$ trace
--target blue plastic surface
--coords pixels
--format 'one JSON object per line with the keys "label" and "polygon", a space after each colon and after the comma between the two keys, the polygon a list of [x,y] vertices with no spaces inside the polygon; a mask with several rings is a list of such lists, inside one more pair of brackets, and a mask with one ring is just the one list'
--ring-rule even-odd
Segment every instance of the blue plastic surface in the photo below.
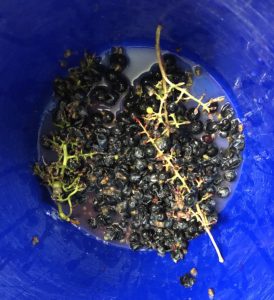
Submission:
{"label": "blue plastic surface", "polygon": [[[243,0],[219,1],[215,0],[181,1],[176,0],[124,1],[52,0],[42,1],[0,0],[0,11],[0,182],[1,207],[0,216],[0,299],[158,299],[208,299],[207,290],[210,286],[216,291],[216,299],[274,300],[274,247],[273,240],[274,208],[273,203],[274,179],[274,4],[272,0]],[[168,256],[162,258],[153,252],[133,252],[129,250],[105,245],[68,224],[59,220],[54,220],[50,214],[52,210],[47,192],[32,175],[31,166],[37,157],[37,135],[42,113],[51,96],[53,78],[60,70],[57,63],[66,48],[77,50],[87,49],[100,51],[114,44],[154,45],[155,28],[160,21],[164,26],[162,40],[164,48],[171,50],[180,47],[198,61],[217,78],[229,94],[244,124],[247,141],[241,178],[234,196],[221,214],[220,221],[213,232],[225,258],[225,264],[219,264],[206,234],[191,243],[187,257],[182,263],[174,264]],[[194,266],[198,269],[197,283],[190,291],[179,285],[179,277]],[[41,243],[32,247],[31,237],[38,234]]]}

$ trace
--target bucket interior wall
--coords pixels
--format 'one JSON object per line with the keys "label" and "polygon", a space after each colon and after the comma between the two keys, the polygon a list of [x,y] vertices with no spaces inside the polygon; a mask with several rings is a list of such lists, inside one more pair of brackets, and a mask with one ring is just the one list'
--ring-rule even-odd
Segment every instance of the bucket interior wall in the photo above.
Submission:
{"label": "bucket interior wall", "polygon": [[[179,0],[121,1],[54,0],[36,1],[2,0],[0,4],[0,68],[1,72],[0,89],[0,191],[1,199],[0,222],[0,294],[3,299],[208,299],[207,289],[211,287],[216,291],[216,299],[273,299],[274,290],[273,286],[274,254],[273,246],[274,138],[274,30],[274,5],[272,0],[256,1]],[[243,122],[246,138],[246,146],[241,177],[234,195],[220,215],[220,223],[212,230],[226,261],[220,265],[208,237],[204,235],[192,241],[184,261],[174,264],[168,255],[162,258],[152,251],[133,252],[127,249],[106,245],[80,231],[75,227],[54,217],[53,210],[47,191],[32,174],[31,166],[37,158],[37,137],[43,111],[52,96],[52,81],[60,71],[58,61],[67,47],[77,52],[87,49],[98,53],[112,45],[154,46],[155,28],[160,22],[163,26],[162,47],[168,50],[182,49],[182,54],[198,62],[214,76],[230,96],[240,118]],[[198,269],[197,283],[191,290],[182,288],[178,278],[193,267]],[[39,237],[40,243],[34,247],[30,241],[35,234]]]}

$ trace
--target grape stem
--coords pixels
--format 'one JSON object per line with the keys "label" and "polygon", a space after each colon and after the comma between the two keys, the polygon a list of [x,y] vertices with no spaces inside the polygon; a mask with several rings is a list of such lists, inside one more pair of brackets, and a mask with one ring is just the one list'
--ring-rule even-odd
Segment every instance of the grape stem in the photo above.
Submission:
{"label": "grape stem", "polygon": [[[158,99],[160,100],[160,107],[158,115],[160,116],[164,115],[165,119],[165,123],[164,124],[166,128],[165,131],[169,131],[170,126],[169,117],[167,109],[167,100],[168,96],[173,90],[177,90],[181,94],[177,97],[176,104],[180,101],[186,101],[191,100],[195,101],[198,105],[196,108],[197,111],[200,106],[205,111],[210,114],[210,105],[215,102],[219,102],[224,100],[224,97],[219,97],[214,99],[210,99],[207,103],[203,103],[202,101],[205,95],[203,95],[199,98],[194,97],[187,89],[186,87],[181,87],[186,84],[182,82],[175,84],[170,81],[166,73],[163,60],[161,53],[160,42],[160,38],[162,29],[162,25],[158,25],[156,31],[156,43],[155,41],[156,54],[158,63],[162,78],[162,89],[163,95],[158,95]],[[166,168],[171,169],[174,175],[171,179],[172,182],[177,179],[180,180],[184,189],[185,187],[189,193],[190,190],[186,183],[186,178],[181,176],[177,168],[172,164],[172,155],[165,155],[157,146],[154,140],[150,135],[146,128],[139,119],[135,118],[140,127],[141,126],[149,141],[155,148],[162,159],[165,163]],[[189,209],[189,211],[197,220],[203,227],[205,231],[209,237],[216,252],[220,263],[225,262],[210,230],[210,225],[205,214],[203,212],[198,203],[196,206],[196,213],[193,209]],[[179,125],[174,116],[172,125]]]}
{"label": "grape stem", "polygon": [[[176,90],[180,92],[179,96],[177,98],[176,103],[180,102],[178,101],[183,101],[192,100],[198,103],[198,107],[202,107],[203,109],[209,113],[210,113],[210,108],[209,106],[212,102],[203,103],[202,101],[204,97],[204,95],[203,95],[199,98],[194,97],[187,89],[186,87],[182,88],[181,86],[185,85],[184,81],[177,84],[175,84],[170,81],[166,73],[161,53],[160,44],[160,37],[162,29],[162,25],[158,25],[156,31],[156,42],[155,46],[156,50],[156,55],[160,70],[162,77],[162,84],[164,96],[163,99],[166,100],[168,96],[168,95],[172,90]],[[168,110],[164,109],[166,116],[167,124],[168,122],[168,118],[167,111]],[[166,107],[166,102],[165,100],[165,104],[161,102],[160,109],[164,104]]]}

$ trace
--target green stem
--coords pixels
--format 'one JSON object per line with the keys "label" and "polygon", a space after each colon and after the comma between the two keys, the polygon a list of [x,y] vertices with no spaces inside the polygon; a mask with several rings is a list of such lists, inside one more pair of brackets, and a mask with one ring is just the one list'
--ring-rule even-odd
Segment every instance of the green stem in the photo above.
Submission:
{"label": "green stem", "polygon": [[69,214],[65,214],[62,207],[62,204],[58,203],[57,202],[58,213],[60,218],[64,220],[69,222],[70,221],[70,217],[72,213],[72,206],[70,200],[69,202]]}
{"label": "green stem", "polygon": [[63,184],[62,189],[66,192],[67,192],[75,185],[79,182],[79,177],[75,178],[75,179],[70,185],[66,186]]}
{"label": "green stem", "polygon": [[162,83],[164,96],[160,98],[161,103],[160,104],[159,115],[163,114],[164,116],[166,125],[168,128],[167,134],[169,135],[169,122],[167,109],[167,105],[166,101],[168,96],[167,85],[167,78],[163,63],[163,62],[160,45],[160,38],[162,27],[161,25],[158,25],[156,31],[156,44],[155,42],[156,54],[158,63],[162,77]]}
{"label": "green stem", "polygon": [[61,171],[61,177],[63,177],[65,172],[65,168],[66,168],[69,157],[68,158],[67,146],[66,144],[62,144],[63,156],[63,161]]}
{"label": "green stem", "polygon": [[65,198],[58,198],[56,201],[61,203],[69,201],[73,195],[75,195],[78,191],[82,191],[81,190],[77,185],[74,190]]}

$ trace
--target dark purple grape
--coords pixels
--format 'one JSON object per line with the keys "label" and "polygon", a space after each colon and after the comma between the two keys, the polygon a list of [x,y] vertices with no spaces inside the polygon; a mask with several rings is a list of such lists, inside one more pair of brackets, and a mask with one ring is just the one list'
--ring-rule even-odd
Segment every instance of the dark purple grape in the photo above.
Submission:
{"label": "dark purple grape", "polygon": [[217,112],[218,110],[219,105],[218,102],[213,102],[209,105],[210,113],[212,113],[212,114]]}
{"label": "dark purple grape", "polygon": [[125,54],[123,49],[120,47],[116,48],[113,48],[110,55],[109,60],[110,69],[114,70],[116,72],[121,72],[125,69],[128,64],[128,59]]}
{"label": "dark purple grape", "polygon": [[192,123],[188,125],[189,131],[193,134],[200,134],[203,130],[203,123],[200,121],[193,121]]}
{"label": "dark purple grape", "polygon": [[234,110],[230,104],[228,103],[227,103],[223,105],[220,112],[222,117],[225,118],[229,119],[233,118],[234,114]]}
{"label": "dark purple grape", "polygon": [[216,193],[217,191],[217,195],[222,198],[225,198],[229,196],[230,192],[230,191],[228,187],[218,187]]}
{"label": "dark purple grape", "polygon": [[237,176],[237,174],[235,170],[228,170],[224,172],[224,179],[229,182],[231,182],[235,180]]}
{"label": "dark purple grape", "polygon": [[205,127],[205,131],[210,134],[212,134],[216,132],[217,132],[218,128],[218,126],[217,122],[211,120],[207,120]]}
{"label": "dark purple grape", "polygon": [[200,116],[200,111],[195,108],[190,108],[186,113],[186,115],[188,119],[189,120],[191,121],[198,120]]}
{"label": "dark purple grape", "polygon": [[180,277],[180,281],[181,285],[182,285],[187,288],[191,288],[195,283],[196,279],[192,276],[189,274],[185,274],[185,275]]}
{"label": "dark purple grape", "polygon": [[209,157],[213,157],[217,155],[218,153],[218,148],[215,146],[211,144],[207,146],[206,153]]}
{"label": "dark purple grape", "polygon": [[214,141],[214,137],[213,136],[209,134],[206,134],[201,137],[203,138],[201,138],[204,143],[209,144],[210,144]]}
{"label": "dark purple grape", "polygon": [[220,121],[218,125],[219,130],[223,132],[228,132],[231,128],[231,123],[229,119],[224,119]]}

